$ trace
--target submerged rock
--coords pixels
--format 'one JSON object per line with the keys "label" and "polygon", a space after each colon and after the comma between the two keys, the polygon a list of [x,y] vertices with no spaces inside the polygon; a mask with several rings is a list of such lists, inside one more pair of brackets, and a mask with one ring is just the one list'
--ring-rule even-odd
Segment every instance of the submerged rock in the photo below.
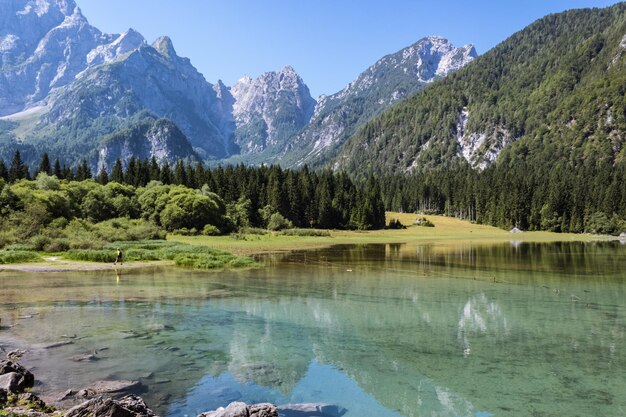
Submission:
{"label": "submerged rock", "polygon": [[129,395],[119,400],[114,400],[109,398],[97,397],[74,407],[65,414],[65,417],[155,417],[154,412],[147,407],[144,401],[140,397],[133,395]]}
{"label": "submerged rock", "polygon": [[119,380],[111,381],[104,380],[102,381],[97,381],[85,388],[80,390],[78,393],[79,396],[86,397],[94,396],[106,393],[115,393],[119,392],[128,391],[139,388],[142,384],[138,381]]}
{"label": "submerged rock", "polygon": [[242,402],[231,402],[226,408],[221,407],[216,410],[202,413],[197,417],[278,417],[277,407],[269,403],[263,403],[251,405],[248,405]]}
{"label": "submerged rock", "polygon": [[333,405],[314,403],[302,403],[300,404],[288,404],[279,406],[278,409],[281,417],[342,417],[347,411],[345,408]]}

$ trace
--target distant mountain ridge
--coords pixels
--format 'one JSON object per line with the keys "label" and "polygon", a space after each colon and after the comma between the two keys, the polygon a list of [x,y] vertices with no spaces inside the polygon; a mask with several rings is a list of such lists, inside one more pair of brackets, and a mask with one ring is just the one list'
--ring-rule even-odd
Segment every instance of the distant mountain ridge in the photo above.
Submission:
{"label": "distant mountain ridge", "polygon": [[[367,120],[399,100],[421,89],[424,85],[465,65],[477,55],[472,47],[455,48],[441,37],[428,37],[407,48],[381,59],[340,92],[314,100],[302,78],[289,65],[278,71],[265,73],[255,79],[244,77],[231,87],[207,82],[188,59],[178,56],[171,40],[166,35],[150,44],[133,28],[121,34],[105,34],[89,24],[73,0],[0,0],[0,156],[7,160],[17,146],[32,163],[44,152],[74,165],[86,158],[95,170],[110,169],[114,159],[128,160],[134,149],[136,159],[157,156],[159,162],[172,162],[180,158],[218,162],[280,163],[284,165],[295,165],[324,160]],[[159,135],[149,126],[158,126]]]}
{"label": "distant mountain ridge", "polygon": [[290,157],[295,166],[318,161],[323,162],[331,152],[338,148],[353,134],[370,119],[395,103],[423,89],[426,85],[455,71],[471,62],[477,55],[473,45],[468,45],[458,48],[453,46],[448,40],[438,36],[430,36],[419,40],[414,44],[399,51],[384,57],[360,74],[356,80],[350,83],[341,91],[332,95],[320,97],[312,119],[303,131],[290,143],[284,154],[291,153]]}

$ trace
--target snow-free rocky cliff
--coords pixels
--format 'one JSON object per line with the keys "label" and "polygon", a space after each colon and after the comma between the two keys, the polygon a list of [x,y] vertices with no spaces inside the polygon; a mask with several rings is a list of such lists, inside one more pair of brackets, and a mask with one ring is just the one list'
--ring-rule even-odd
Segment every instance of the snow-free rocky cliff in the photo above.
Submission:
{"label": "snow-free rocky cliff", "polygon": [[311,120],[304,130],[297,135],[284,152],[291,164],[298,165],[324,160],[370,119],[400,100],[409,96],[422,89],[429,83],[463,67],[476,58],[477,54],[473,46],[454,47],[448,40],[438,36],[430,36],[419,40],[415,44],[382,58],[359,75],[357,79],[349,84],[342,90],[332,95],[320,97]]}
{"label": "snow-free rocky cliff", "polygon": [[407,48],[381,59],[340,92],[314,100],[300,76],[289,65],[277,72],[268,72],[255,79],[246,76],[231,87],[207,82],[187,58],[179,57],[171,40],[166,35],[150,44],[133,28],[121,34],[104,34],[89,24],[73,0],[0,0],[0,157],[7,159],[18,146],[33,163],[43,151],[69,164],[86,157],[94,169],[108,168],[116,158],[129,159],[133,149],[140,153],[136,157],[156,156],[160,162],[172,162],[180,158],[220,161],[234,156],[244,161],[271,162],[292,165],[319,160],[337,148],[366,121],[397,101],[417,91],[429,82],[463,66],[477,56],[472,46],[457,48],[441,37],[428,37]]}
{"label": "snow-free rocky cliff", "polygon": [[240,79],[230,90],[234,98],[233,113],[237,128],[236,135],[236,142],[240,146],[242,153],[252,153],[264,151],[268,147],[282,145],[305,126],[311,118],[316,102],[311,96],[308,88],[292,67],[288,66],[277,72],[268,72],[255,79],[246,76]]}

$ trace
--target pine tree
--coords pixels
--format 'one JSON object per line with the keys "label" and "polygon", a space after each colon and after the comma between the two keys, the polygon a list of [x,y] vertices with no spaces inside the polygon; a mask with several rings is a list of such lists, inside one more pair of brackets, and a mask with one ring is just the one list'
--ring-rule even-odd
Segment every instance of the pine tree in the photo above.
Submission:
{"label": "pine tree", "polygon": [[64,178],[63,173],[59,159],[58,158],[55,160],[54,167],[54,174],[57,178],[62,179]]}
{"label": "pine tree", "polygon": [[181,185],[186,185],[187,183],[187,175],[184,163],[180,158],[175,165],[173,182],[176,184]]}
{"label": "pine tree", "polygon": [[124,176],[122,163],[120,159],[118,158],[115,163],[111,173],[110,180],[110,181],[119,183],[123,183],[124,181]]}
{"label": "pine tree", "polygon": [[0,159],[0,179],[2,179],[6,181],[8,180],[8,173],[4,160]]}
{"label": "pine tree", "polygon": [[125,172],[123,176],[123,179],[126,184],[132,185],[136,185],[137,180],[136,175],[137,171],[136,166],[136,160],[134,156],[131,156],[131,157],[128,162]]}
{"label": "pine tree", "polygon": [[166,161],[161,168],[160,173],[160,178],[159,176],[160,181],[164,184],[172,184],[172,174],[171,170],[169,166]]}
{"label": "pine tree", "polygon": [[50,164],[49,157],[47,153],[44,153],[43,155],[37,171],[37,174],[41,172],[43,172],[49,175],[53,174],[52,173],[51,165]]}
{"label": "pine tree", "polygon": [[11,165],[8,172],[8,182],[14,182],[20,179],[28,179],[29,177],[28,167],[22,161],[19,149],[16,149]]}
{"label": "pine tree", "polygon": [[109,177],[107,172],[105,168],[103,166],[98,175],[96,179],[96,180],[99,184],[106,185],[109,181]]}
{"label": "pine tree", "polygon": [[92,178],[92,173],[87,162],[84,158],[81,163],[78,167],[76,171],[76,180],[79,181],[87,180]]}
{"label": "pine tree", "polygon": [[160,172],[161,170],[155,156],[152,156],[150,161],[149,176],[149,180],[152,181],[156,181],[160,180]]}

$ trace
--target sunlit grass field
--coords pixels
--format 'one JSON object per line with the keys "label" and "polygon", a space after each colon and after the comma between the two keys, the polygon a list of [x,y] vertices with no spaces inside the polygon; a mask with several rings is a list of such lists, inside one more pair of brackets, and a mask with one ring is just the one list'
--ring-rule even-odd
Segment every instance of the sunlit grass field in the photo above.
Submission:
{"label": "sunlit grass field", "polygon": [[[504,242],[513,240],[531,242],[608,240],[614,237],[582,234],[566,234],[547,232],[525,232],[516,234],[490,226],[476,224],[450,217],[407,213],[387,212],[387,222],[394,218],[400,221],[407,229],[390,229],[371,231],[351,231],[335,230],[330,232],[330,236],[286,236],[279,233],[270,233],[262,235],[250,234],[239,235],[237,239],[230,236],[189,236],[167,235],[169,240],[198,245],[205,245],[224,250],[240,255],[318,248],[338,244],[394,243],[431,242],[440,244],[461,242],[488,243]],[[424,217],[435,225],[435,227],[424,227],[413,224],[418,217]]]}

